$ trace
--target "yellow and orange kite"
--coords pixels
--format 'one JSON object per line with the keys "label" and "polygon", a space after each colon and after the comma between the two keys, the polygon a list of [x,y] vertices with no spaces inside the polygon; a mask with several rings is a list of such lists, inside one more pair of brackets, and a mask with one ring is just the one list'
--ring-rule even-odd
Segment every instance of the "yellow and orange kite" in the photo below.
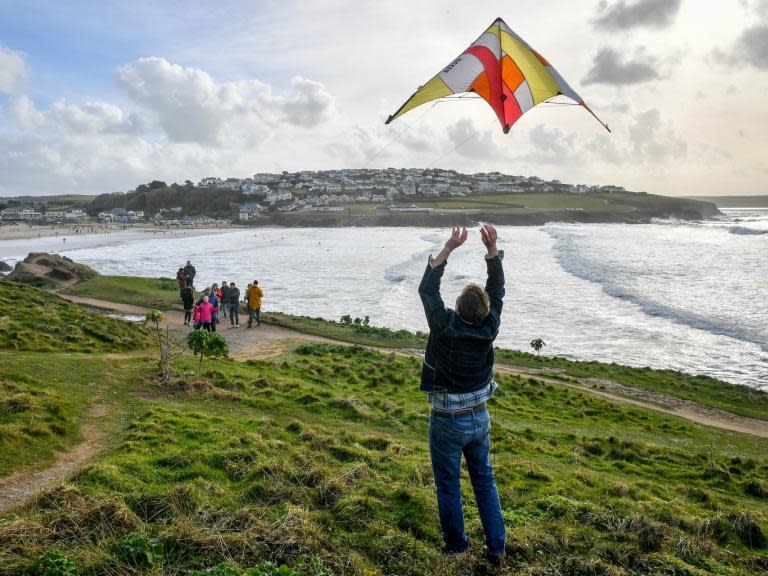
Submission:
{"label": "yellow and orange kite", "polygon": [[526,111],[557,96],[565,96],[582,106],[610,132],[608,126],[599,119],[549,62],[509,28],[501,18],[497,18],[486,31],[459,56],[418,90],[392,115],[387,119],[386,124],[418,106],[434,100],[462,93],[475,93],[484,99],[493,109],[506,133]]}

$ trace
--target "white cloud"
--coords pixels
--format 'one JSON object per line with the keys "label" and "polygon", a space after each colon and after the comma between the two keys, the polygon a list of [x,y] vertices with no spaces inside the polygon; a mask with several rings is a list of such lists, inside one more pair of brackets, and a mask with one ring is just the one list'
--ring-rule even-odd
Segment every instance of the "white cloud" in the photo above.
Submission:
{"label": "white cloud", "polygon": [[276,106],[282,110],[284,119],[291,124],[311,128],[323,123],[330,118],[334,111],[334,98],[321,83],[298,76],[290,81],[295,93],[287,97],[274,99]]}
{"label": "white cloud", "polygon": [[330,118],[334,110],[334,98],[321,83],[298,76],[293,78],[291,84],[293,92],[285,96],[274,96],[270,86],[257,80],[218,83],[205,71],[195,68],[183,67],[158,57],[138,59],[118,69],[117,80],[134,102],[148,112],[171,140],[178,142],[195,142],[207,145],[223,146],[233,142],[254,144],[267,138],[271,130],[282,122],[305,128],[314,128]]}
{"label": "white cloud", "polygon": [[0,44],[0,93],[11,94],[15,93],[19,80],[23,79],[27,73],[25,56],[22,52],[14,51]]}

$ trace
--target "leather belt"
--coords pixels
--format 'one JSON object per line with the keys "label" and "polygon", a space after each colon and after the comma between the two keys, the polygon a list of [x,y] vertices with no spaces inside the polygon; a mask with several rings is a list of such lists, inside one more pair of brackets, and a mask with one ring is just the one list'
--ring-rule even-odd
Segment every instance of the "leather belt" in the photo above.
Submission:
{"label": "leather belt", "polygon": [[485,402],[482,403],[470,408],[453,411],[443,410],[432,408],[431,414],[435,416],[453,419],[485,411],[487,407]]}

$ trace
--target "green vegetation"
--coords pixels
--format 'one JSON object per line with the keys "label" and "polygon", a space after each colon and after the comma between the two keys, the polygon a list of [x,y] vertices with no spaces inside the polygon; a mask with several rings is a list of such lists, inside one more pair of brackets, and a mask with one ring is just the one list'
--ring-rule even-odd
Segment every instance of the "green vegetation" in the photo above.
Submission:
{"label": "green vegetation", "polygon": [[114,431],[121,426],[119,417],[133,406],[132,394],[143,387],[148,362],[140,358],[120,360],[99,355],[17,352],[1,352],[0,357],[0,477],[22,468],[39,468],[48,464],[54,459],[54,452],[62,452],[82,440],[81,426],[92,421],[91,408],[94,403],[101,403],[113,419],[104,424],[107,430]]}
{"label": "green vegetation", "polygon": [[193,330],[187,334],[186,342],[188,347],[194,354],[199,356],[198,374],[202,370],[203,360],[206,357],[212,358],[217,357],[221,357],[226,358],[229,353],[228,345],[226,340],[221,335],[204,330]]}
{"label": "green vegetation", "polygon": [[49,293],[25,284],[0,279],[0,307],[3,311],[0,317],[0,349],[14,350],[89,352],[108,352],[132,350],[144,348],[149,344],[149,333],[143,326],[122,321],[86,311],[82,308]]}
{"label": "green vegetation", "polygon": [[560,378],[566,380],[570,377],[578,378],[595,379],[594,386],[600,386],[599,379],[611,380],[625,386],[656,391],[749,417],[768,420],[768,393],[745,386],[731,385],[705,375],[694,376],[670,370],[656,370],[649,368],[635,368],[614,364],[607,364],[598,362],[574,361],[556,357],[538,357],[527,353],[496,348],[496,362],[522,367],[545,370],[549,378]]}
{"label": "green vegetation", "polygon": [[80,296],[146,307],[152,307],[164,309],[181,308],[178,285],[174,279],[162,278],[148,278],[128,276],[119,276],[99,275],[94,278],[78,283],[65,290],[64,293]]}
{"label": "green vegetation", "polygon": [[[471,555],[443,557],[427,445],[426,401],[418,389],[420,359],[351,346],[309,343],[274,361],[209,360],[202,378],[195,376],[196,360],[187,356],[175,364],[181,377],[165,387],[138,376],[136,370],[153,371],[152,363],[135,360],[103,361],[110,371],[133,370],[133,378],[123,386],[127,424],[114,449],[64,484],[48,490],[17,514],[0,520],[0,563],[9,574],[18,574],[48,551],[57,549],[85,573],[180,573],[216,567],[216,574],[233,574],[268,563],[292,565],[282,573],[312,574],[307,556],[322,560],[315,574],[481,574],[481,529],[466,476],[464,486]],[[509,531],[510,574],[753,574],[766,569],[768,440],[717,431],[665,415],[607,401],[581,391],[527,377],[499,375],[501,391],[492,402],[492,442],[501,499]],[[42,356],[15,354],[17,365]]]}
{"label": "green vegetation", "polygon": [[262,321],[267,322],[299,332],[328,338],[354,344],[386,348],[419,348],[424,346],[426,342],[426,335],[419,332],[414,333],[403,329],[394,330],[384,327],[371,326],[362,322],[347,321],[343,318],[340,322],[304,316],[291,315],[277,312],[270,312],[265,314]]}

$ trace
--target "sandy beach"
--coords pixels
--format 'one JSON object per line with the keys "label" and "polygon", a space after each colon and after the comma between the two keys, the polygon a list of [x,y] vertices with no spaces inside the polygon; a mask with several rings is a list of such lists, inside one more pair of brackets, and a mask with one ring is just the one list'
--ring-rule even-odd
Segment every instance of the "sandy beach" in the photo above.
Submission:
{"label": "sandy beach", "polygon": [[51,237],[71,237],[92,234],[108,234],[127,231],[142,231],[149,234],[175,236],[181,237],[205,233],[229,231],[240,227],[233,225],[209,226],[188,226],[164,227],[145,224],[125,225],[108,225],[92,223],[79,224],[37,225],[31,225],[24,223],[0,224],[0,241],[7,240],[18,240]]}

